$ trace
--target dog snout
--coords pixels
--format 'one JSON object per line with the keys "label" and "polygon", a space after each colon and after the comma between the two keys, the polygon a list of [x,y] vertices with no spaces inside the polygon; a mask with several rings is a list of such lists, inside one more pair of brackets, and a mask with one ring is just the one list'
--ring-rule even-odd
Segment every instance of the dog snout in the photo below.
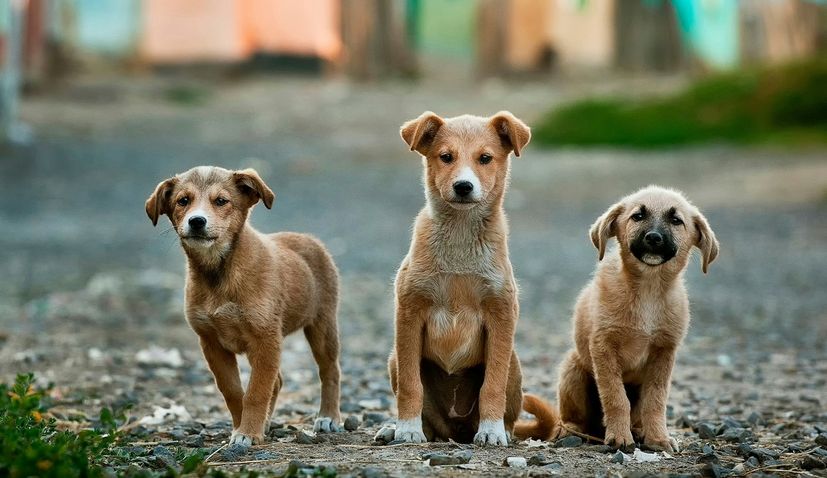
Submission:
{"label": "dog snout", "polygon": [[472,193],[474,188],[473,184],[469,181],[463,180],[459,180],[461,181],[456,181],[453,185],[453,189],[457,196],[461,197],[465,197]]}
{"label": "dog snout", "polygon": [[203,230],[207,223],[207,219],[203,216],[197,215],[189,217],[188,224],[191,229],[195,231]]}
{"label": "dog snout", "polygon": [[663,235],[656,231],[650,231],[645,234],[644,240],[647,245],[654,247],[661,246],[664,242]]}

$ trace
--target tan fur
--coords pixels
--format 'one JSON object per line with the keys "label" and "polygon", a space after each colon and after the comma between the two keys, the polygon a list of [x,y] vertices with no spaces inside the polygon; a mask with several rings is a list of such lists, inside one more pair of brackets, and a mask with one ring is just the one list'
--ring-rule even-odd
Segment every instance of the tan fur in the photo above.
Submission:
{"label": "tan fur", "polygon": [[[321,243],[311,236],[294,233],[262,234],[247,223],[248,211],[261,199],[269,209],[275,196],[254,170],[232,171],[215,167],[197,167],[160,183],[146,203],[147,214],[155,225],[162,214],[166,214],[179,235],[188,260],[186,288],[186,318],[199,337],[203,353],[233,419],[233,441],[261,442],[281,386],[279,365],[282,337],[302,328],[318,364],[322,390],[320,416],[339,423],[339,380],[337,314],[338,292],[338,272],[331,257]],[[194,211],[204,212],[208,220],[207,235],[215,239],[210,241],[189,238],[185,218]],[[236,358],[236,354],[246,354],[253,370],[246,393],[242,388]],[[218,205],[219,198],[229,202]],[[187,198],[187,205],[178,203]]]}
{"label": "tan fur", "polygon": [[[675,450],[676,444],[669,436],[666,423],[666,406],[675,354],[686,332],[690,317],[683,274],[694,246],[701,250],[703,271],[718,255],[718,243],[704,216],[677,191],[650,186],[628,196],[608,209],[591,227],[590,236],[602,260],[593,279],[580,294],[574,312],[574,346],[560,367],[558,402],[563,426],[556,431],[557,437],[569,433],[566,429],[604,437],[606,444],[625,448],[634,446],[633,430],[648,447]],[[639,259],[631,252],[633,240],[657,222],[662,226],[667,227],[677,249],[673,259],[653,267]],[[647,219],[634,221],[631,216],[640,210],[643,205]],[[611,237],[617,237],[618,246],[606,252],[607,244]],[[674,224],[662,218],[675,216],[684,223]]]}
{"label": "tan fur", "polygon": [[[399,419],[396,438],[408,441],[435,440],[504,444],[505,436],[483,428],[498,421],[509,433],[519,413],[522,401],[520,364],[513,349],[514,332],[519,313],[517,289],[508,255],[508,227],[502,204],[508,181],[511,151],[518,156],[531,137],[528,127],[508,112],[501,112],[490,118],[467,116],[443,119],[430,111],[402,126],[401,135],[412,151],[417,151],[423,158],[426,204],[416,219],[411,247],[398,272],[395,283],[396,299],[395,345],[389,361],[391,384],[397,399]],[[471,177],[478,182],[479,196],[471,203],[457,203],[453,187],[458,177]],[[421,418],[423,438],[416,428],[401,430],[399,423],[414,423]],[[492,159],[486,165],[480,160],[485,154]],[[451,161],[443,161],[446,154],[451,154]]]}

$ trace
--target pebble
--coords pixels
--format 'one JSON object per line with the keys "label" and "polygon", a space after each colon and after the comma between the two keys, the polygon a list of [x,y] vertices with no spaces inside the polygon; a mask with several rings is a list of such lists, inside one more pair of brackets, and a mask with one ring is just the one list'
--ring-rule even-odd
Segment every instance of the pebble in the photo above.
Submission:
{"label": "pebble", "polygon": [[238,461],[242,457],[249,451],[249,447],[239,444],[234,444],[224,449],[220,454],[222,461]]}
{"label": "pebble", "polygon": [[544,466],[553,462],[548,459],[544,453],[537,453],[529,458],[526,463],[531,466]]}
{"label": "pebble", "polygon": [[714,439],[718,434],[718,428],[710,423],[707,422],[697,423],[698,430],[697,432],[700,439]]}
{"label": "pebble", "polygon": [[453,465],[468,464],[474,453],[470,450],[461,450],[449,455],[441,453],[432,453],[424,455],[423,456],[430,466],[442,466]]}
{"label": "pebble", "polygon": [[353,415],[349,415],[344,422],[344,426],[345,430],[350,431],[355,431],[359,428],[360,424],[360,420],[357,416]]}
{"label": "pebble", "polygon": [[806,455],[797,462],[798,466],[803,469],[806,470],[823,469],[827,467],[823,461],[810,455]]}
{"label": "pebble", "polygon": [[724,440],[728,442],[737,443],[742,443],[752,438],[752,433],[749,429],[741,428],[728,428],[719,438]]}
{"label": "pebble", "polygon": [[713,453],[708,453],[700,456],[696,459],[696,463],[700,464],[713,463],[719,463],[720,461],[717,455]]}
{"label": "pebble", "polygon": [[200,448],[204,446],[204,437],[199,434],[197,435],[191,435],[186,437],[183,441],[184,445],[189,447]]}
{"label": "pebble", "polygon": [[280,458],[278,454],[270,451],[259,451],[254,454],[253,457],[256,460],[275,460]]}
{"label": "pebble", "polygon": [[372,466],[368,466],[361,470],[359,474],[360,478],[381,478],[387,476],[387,473],[380,469]]}
{"label": "pebble", "polygon": [[507,457],[504,462],[504,466],[505,465],[511,468],[516,468],[518,469],[527,468],[527,461],[524,457],[520,457],[514,456],[516,457]]}
{"label": "pebble", "polygon": [[158,462],[164,466],[170,467],[174,467],[176,463],[175,457],[172,451],[166,447],[162,445],[157,445],[152,451],[152,455],[156,460]]}
{"label": "pebble", "polygon": [[612,463],[624,464],[628,463],[632,460],[631,456],[626,454],[619,450],[613,455],[610,461]]}
{"label": "pebble", "polygon": [[304,431],[302,429],[296,433],[295,443],[308,445],[317,443],[317,439]]}
{"label": "pebble", "polygon": [[703,466],[701,470],[701,475],[705,477],[714,478],[722,478],[729,475],[731,471],[730,469],[721,466],[717,464],[708,463]]}
{"label": "pebble", "polygon": [[378,412],[364,412],[362,419],[364,426],[368,427],[376,425],[380,425],[388,421],[388,417],[386,414]]}
{"label": "pebble", "polygon": [[821,446],[827,446],[827,433],[821,433],[815,437],[815,443]]}
{"label": "pebble", "polygon": [[583,444],[583,440],[579,436],[571,435],[560,439],[555,442],[554,446],[560,448],[569,448],[578,447]]}
{"label": "pebble", "polygon": [[389,444],[394,441],[395,433],[395,428],[387,426],[381,428],[374,437],[374,441],[380,444],[384,445]]}
{"label": "pebble", "polygon": [[748,416],[747,421],[753,426],[762,426],[766,425],[766,422],[761,415],[754,411]]}

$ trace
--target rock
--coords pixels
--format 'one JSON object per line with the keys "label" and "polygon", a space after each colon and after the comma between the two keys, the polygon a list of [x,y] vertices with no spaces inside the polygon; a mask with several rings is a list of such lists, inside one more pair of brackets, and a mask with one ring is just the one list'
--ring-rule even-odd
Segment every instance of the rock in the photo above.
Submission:
{"label": "rock", "polygon": [[751,424],[753,427],[766,425],[766,422],[761,415],[756,412],[753,411],[747,418],[747,422]]}
{"label": "rock", "polygon": [[516,457],[507,457],[503,464],[509,467],[518,469],[527,468],[527,460],[523,457],[514,456]]}
{"label": "rock", "polygon": [[544,453],[538,453],[530,457],[527,461],[528,466],[544,466],[553,462],[549,461]]}
{"label": "rock", "polygon": [[598,453],[605,454],[614,453],[615,449],[608,445],[600,444],[602,445],[587,445],[583,446],[584,450],[593,452]]}
{"label": "rock", "polygon": [[632,457],[626,454],[619,450],[613,455],[610,461],[612,463],[626,464],[632,461]]}
{"label": "rock", "polygon": [[372,466],[368,466],[363,469],[359,472],[359,477],[364,478],[381,478],[387,476],[387,473],[380,469]]}
{"label": "rock", "polygon": [[154,411],[152,415],[145,416],[138,422],[143,425],[147,425],[151,426],[169,422],[174,422],[191,421],[192,417],[183,405],[172,404],[168,408],[157,406],[154,407]]}
{"label": "rock", "polygon": [[748,471],[748,467],[743,463],[741,463],[732,468],[732,472],[736,475],[744,475]]}
{"label": "rock", "polygon": [[731,470],[716,464],[708,463],[703,466],[701,470],[701,474],[703,477],[714,478],[722,478],[727,476],[730,474]]}
{"label": "rock", "polygon": [[696,463],[698,464],[715,463],[719,463],[720,461],[717,455],[713,453],[708,453],[700,456],[696,459]]}
{"label": "rock", "polygon": [[660,461],[661,457],[658,453],[646,453],[641,450],[636,448],[634,451],[632,456],[635,461],[641,463],[655,462]]}
{"label": "rock", "polygon": [[727,428],[726,430],[719,438],[732,443],[742,443],[753,437],[752,433],[749,429],[743,428]]}
{"label": "rock", "polygon": [[719,428],[707,422],[703,422],[697,424],[699,438],[704,439],[712,439],[716,438],[718,434]]}
{"label": "rock", "polygon": [[755,456],[751,456],[743,463],[746,465],[752,468],[756,468],[760,466],[760,462]]}
{"label": "rock", "polygon": [[744,457],[744,458],[749,457],[752,450],[752,448],[749,444],[745,443],[740,443],[742,444],[739,444],[736,450],[739,456]]}
{"label": "rock", "polygon": [[823,461],[810,455],[806,455],[796,463],[797,465],[804,470],[808,470],[823,469],[827,467]]}
{"label": "rock", "polygon": [[224,449],[220,454],[221,460],[226,462],[233,461],[238,461],[241,457],[245,456],[250,449],[249,447],[239,444],[234,444]]}
{"label": "rock", "polygon": [[279,454],[269,451],[259,451],[254,454],[253,457],[256,460],[276,460],[280,458]]}
{"label": "rock", "polygon": [[177,368],[181,367],[185,364],[179,350],[175,348],[166,349],[153,345],[146,349],[143,349],[136,353],[135,358],[138,364],[150,366],[163,366]]}
{"label": "rock", "polygon": [[827,433],[822,433],[818,435],[815,438],[814,442],[819,445],[822,446],[827,446]]}
{"label": "rock", "polygon": [[340,407],[341,412],[346,413],[357,413],[363,411],[363,407],[355,403],[349,402],[343,402]]}
{"label": "rock", "polygon": [[362,419],[364,426],[368,427],[376,425],[380,425],[388,421],[388,416],[383,413],[377,412],[364,412]]}
{"label": "rock", "polygon": [[444,466],[466,464],[469,462],[473,454],[472,450],[461,450],[449,455],[441,453],[435,453],[423,455],[423,456],[427,461],[430,466]]}
{"label": "rock", "polygon": [[695,421],[690,418],[687,414],[680,414],[675,421],[675,428],[686,428],[695,429]]}
{"label": "rock", "polygon": [[751,457],[755,457],[762,464],[772,460],[778,459],[780,457],[780,453],[764,448],[752,448],[749,453]]}
{"label": "rock", "polygon": [[384,426],[376,433],[374,437],[374,441],[378,444],[384,445],[389,444],[394,441],[395,433],[395,428],[390,426]]}
{"label": "rock", "polygon": [[176,464],[176,460],[174,455],[172,451],[168,448],[162,445],[158,445],[152,450],[151,454],[155,459],[156,463],[160,464],[161,466],[168,467],[174,467]]}
{"label": "rock", "polygon": [[204,436],[199,434],[197,435],[192,435],[188,436],[183,440],[183,444],[188,447],[199,448],[204,447]]}
{"label": "rock", "polygon": [[294,441],[295,443],[307,445],[312,444],[318,443],[317,438],[309,434],[302,430],[301,430],[296,433],[296,437]]}
{"label": "rock", "polygon": [[349,415],[344,422],[344,426],[345,430],[350,431],[355,431],[359,428],[360,424],[360,420],[357,416],[353,415]]}
{"label": "rock", "polygon": [[827,449],[821,448],[823,447],[819,447],[812,450],[812,453],[824,458],[827,458]]}
{"label": "rock", "polygon": [[583,444],[583,440],[579,436],[571,435],[560,439],[555,442],[554,446],[560,448],[569,448],[578,447]]}

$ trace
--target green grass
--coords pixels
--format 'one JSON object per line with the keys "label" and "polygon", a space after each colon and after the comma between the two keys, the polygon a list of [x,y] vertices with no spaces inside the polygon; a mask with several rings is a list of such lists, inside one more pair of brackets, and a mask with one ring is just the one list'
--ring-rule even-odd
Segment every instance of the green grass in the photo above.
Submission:
{"label": "green grass", "polygon": [[719,74],[697,82],[681,92],[672,96],[635,102],[617,98],[586,100],[573,103],[550,112],[533,131],[533,136],[539,143],[547,145],[609,145],[642,148],[655,148],[694,143],[717,141],[740,143],[827,144],[827,57],[779,67]]}

